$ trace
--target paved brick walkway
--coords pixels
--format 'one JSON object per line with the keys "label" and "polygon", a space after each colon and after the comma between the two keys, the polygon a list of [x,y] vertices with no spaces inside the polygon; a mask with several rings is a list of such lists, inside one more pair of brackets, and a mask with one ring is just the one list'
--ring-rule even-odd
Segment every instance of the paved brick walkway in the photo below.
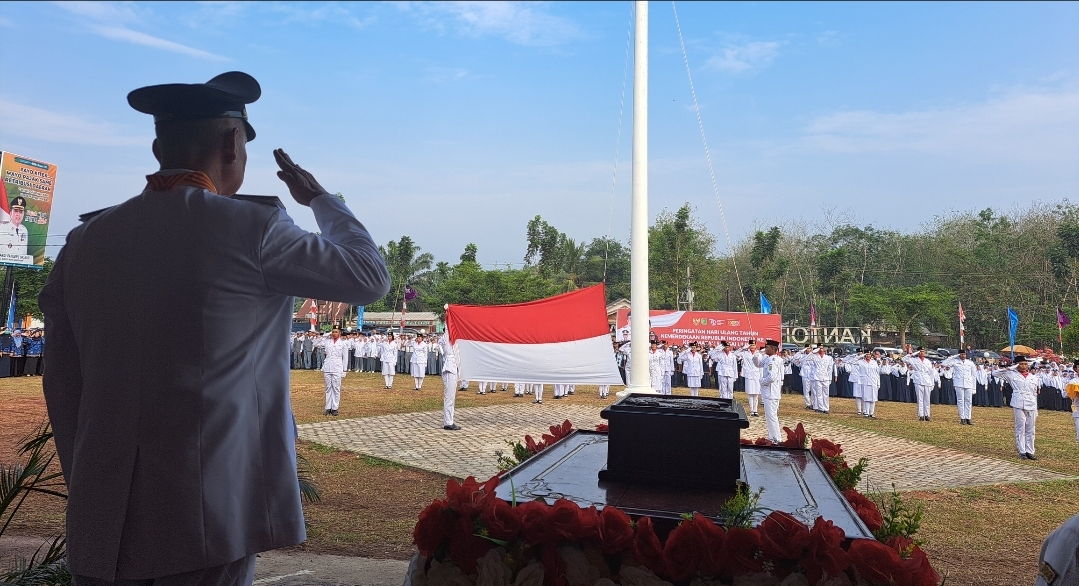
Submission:
{"label": "paved brick walkway", "polygon": [[[299,426],[300,438],[460,478],[471,475],[486,479],[497,472],[495,450],[508,451],[506,440],[520,440],[527,433],[537,438],[551,425],[569,419],[577,428],[590,429],[602,421],[597,407],[580,405],[558,405],[551,401],[546,405],[514,404],[458,409],[455,416],[463,431],[451,432],[442,429],[441,412],[423,412],[321,422]],[[848,458],[855,460],[863,456],[870,457],[870,466],[864,478],[875,488],[888,489],[893,483],[901,490],[926,489],[1059,479],[1067,476],[1034,467],[933,446],[924,443],[881,435],[827,422],[808,421],[803,423],[811,435],[841,443]],[[744,437],[754,438],[765,435],[764,418],[751,418],[751,427],[743,432]],[[781,425],[796,425],[795,421],[781,420]]]}

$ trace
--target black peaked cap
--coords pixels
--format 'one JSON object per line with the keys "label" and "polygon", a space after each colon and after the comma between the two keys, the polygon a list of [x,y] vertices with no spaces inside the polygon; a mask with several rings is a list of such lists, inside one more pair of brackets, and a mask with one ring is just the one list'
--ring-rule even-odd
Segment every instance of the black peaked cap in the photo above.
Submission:
{"label": "black peaked cap", "polygon": [[128,94],[128,103],[137,111],[153,115],[156,124],[173,121],[221,118],[243,118],[248,141],[255,139],[255,132],[247,118],[246,105],[257,101],[261,95],[261,87],[253,77],[243,72],[233,71],[216,76],[205,83],[195,84],[163,84],[139,88]]}

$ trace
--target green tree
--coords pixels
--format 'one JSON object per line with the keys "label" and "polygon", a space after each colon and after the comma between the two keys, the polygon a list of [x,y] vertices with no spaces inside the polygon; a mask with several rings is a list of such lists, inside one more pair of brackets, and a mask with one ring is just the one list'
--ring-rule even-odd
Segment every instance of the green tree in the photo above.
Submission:
{"label": "green tree", "polygon": [[859,313],[896,329],[900,334],[900,345],[905,344],[908,332],[919,325],[940,327],[946,325],[955,307],[955,294],[935,282],[911,287],[879,287],[856,284],[852,288],[850,295],[850,303]]}
{"label": "green tree", "polygon": [[691,207],[687,202],[673,213],[662,211],[649,231],[649,264],[650,306],[656,309],[677,309],[679,300],[684,297],[687,286],[687,278],[691,280],[696,297],[694,302],[696,307],[713,307],[718,301],[715,293],[718,289],[718,267],[714,254],[715,238],[701,221],[693,217]]}
{"label": "green tree", "polygon": [[12,276],[17,293],[16,316],[17,320],[29,314],[37,319],[43,319],[43,315],[38,305],[38,295],[45,284],[54,264],[52,259],[46,258],[41,270],[22,268],[12,268]]}

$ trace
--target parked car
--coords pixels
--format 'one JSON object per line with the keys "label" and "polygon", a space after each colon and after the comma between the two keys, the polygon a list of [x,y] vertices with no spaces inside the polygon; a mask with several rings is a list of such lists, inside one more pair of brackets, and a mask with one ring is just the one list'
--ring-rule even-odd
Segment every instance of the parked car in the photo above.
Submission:
{"label": "parked car", "polygon": [[878,351],[882,353],[882,355],[891,356],[904,353],[903,349],[896,347],[891,347],[880,346],[872,348],[874,351]]}
{"label": "parked car", "polygon": [[801,350],[803,346],[797,344],[791,343],[782,343],[781,349],[785,351],[789,351],[795,353]]}
{"label": "parked car", "polygon": [[960,349],[952,348],[937,348],[936,351],[941,355],[947,357],[958,355]]}

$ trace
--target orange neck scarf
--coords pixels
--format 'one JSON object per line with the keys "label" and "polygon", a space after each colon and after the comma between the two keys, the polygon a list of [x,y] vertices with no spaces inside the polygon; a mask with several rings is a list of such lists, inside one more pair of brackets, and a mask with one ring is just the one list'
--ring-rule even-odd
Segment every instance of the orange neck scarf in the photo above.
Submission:
{"label": "orange neck scarf", "polygon": [[198,171],[191,171],[189,172],[179,173],[170,175],[152,174],[146,176],[147,180],[147,184],[146,189],[154,191],[167,191],[180,186],[190,186],[205,189],[217,194],[217,189],[213,182],[205,173]]}

